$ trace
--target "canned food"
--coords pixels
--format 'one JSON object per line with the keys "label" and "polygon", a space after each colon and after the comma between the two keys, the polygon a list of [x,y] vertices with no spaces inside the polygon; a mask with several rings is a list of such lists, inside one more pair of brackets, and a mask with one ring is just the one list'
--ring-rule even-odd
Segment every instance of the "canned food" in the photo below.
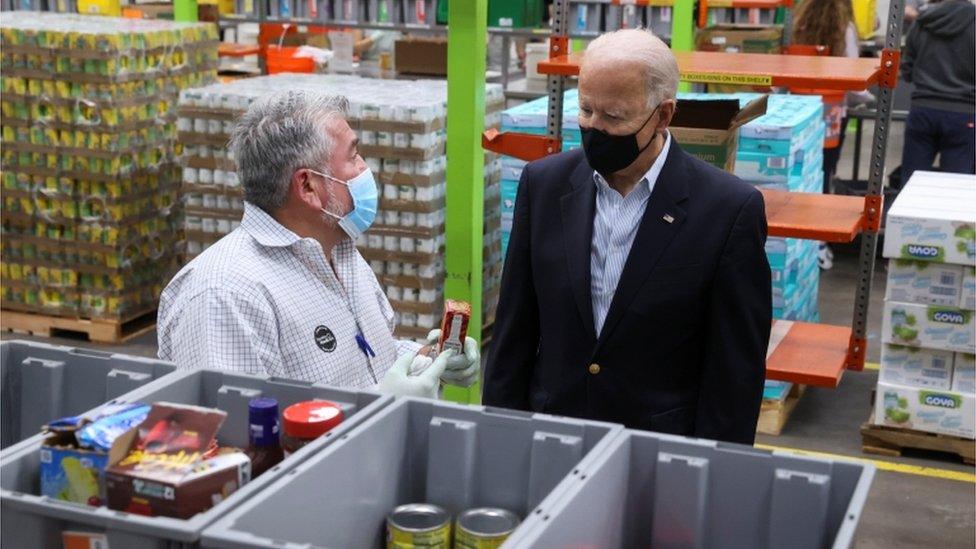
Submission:
{"label": "canned food", "polygon": [[442,508],[434,505],[426,504],[407,504],[395,508],[387,518],[387,549],[411,549],[420,547],[434,549],[449,549],[451,545],[451,522],[449,514]]}
{"label": "canned food", "polygon": [[457,517],[454,544],[455,549],[495,549],[501,546],[508,537],[520,523],[520,519],[513,513],[503,509],[493,508],[475,508],[462,513]]}

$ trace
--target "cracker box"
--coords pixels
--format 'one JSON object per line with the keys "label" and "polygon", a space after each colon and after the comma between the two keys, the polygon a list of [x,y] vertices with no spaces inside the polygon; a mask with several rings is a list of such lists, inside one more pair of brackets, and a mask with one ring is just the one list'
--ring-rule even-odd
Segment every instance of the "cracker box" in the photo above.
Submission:
{"label": "cracker box", "polygon": [[973,312],[954,307],[914,304],[889,301],[885,303],[883,319],[882,338],[883,343],[942,350],[972,353],[976,342],[973,323]]}
{"label": "cracker box", "polygon": [[888,273],[885,299],[892,301],[938,305],[956,306],[960,301],[962,295],[963,275],[964,266],[913,260],[893,259],[888,262]]}
{"label": "cracker box", "polygon": [[953,368],[955,353],[948,351],[925,349],[894,345],[883,345],[881,359],[880,380],[895,384],[927,389],[950,390],[952,386]]}
{"label": "cracker box", "polygon": [[875,424],[949,435],[972,439],[976,430],[976,399],[974,395],[948,391],[938,391],[922,389],[883,382],[878,383],[875,402],[874,419]]}
{"label": "cracker box", "polygon": [[113,444],[105,477],[108,507],[115,510],[150,516],[163,516],[186,519],[213,507],[250,480],[250,459],[240,451],[231,451],[207,458],[207,454],[227,414],[221,410],[167,403],[155,403],[143,424],[120,437]]}

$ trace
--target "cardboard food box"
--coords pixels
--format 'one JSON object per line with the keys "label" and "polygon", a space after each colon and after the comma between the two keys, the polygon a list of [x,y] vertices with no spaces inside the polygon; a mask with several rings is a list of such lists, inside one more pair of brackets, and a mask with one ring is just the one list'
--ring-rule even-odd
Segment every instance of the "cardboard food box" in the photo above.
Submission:
{"label": "cardboard food box", "polygon": [[961,302],[964,266],[900,259],[893,259],[888,261],[888,271],[885,300],[925,304],[955,306]]}
{"label": "cardboard food box", "polygon": [[887,344],[904,345],[921,348],[973,353],[976,340],[973,323],[973,312],[953,307],[915,304],[895,302],[886,302],[883,319],[882,342]]}
{"label": "cardboard food box", "polygon": [[880,380],[889,383],[927,389],[950,390],[952,386],[953,372],[955,353],[951,351],[924,349],[895,345],[883,345],[881,357]]}
{"label": "cardboard food box", "polygon": [[952,391],[971,394],[976,393],[976,355],[967,353],[955,353],[952,385]]}
{"label": "cardboard food box", "polygon": [[677,100],[677,110],[669,128],[671,134],[685,151],[714,166],[732,173],[734,170],[738,139],[738,129],[745,124],[765,114],[769,96],[763,95],[740,109],[738,99],[708,100]]}
{"label": "cardboard food box", "polygon": [[696,39],[696,50],[701,51],[715,51],[737,53],[780,53],[782,46],[782,26],[751,25],[745,24],[718,24],[700,30]]}
{"label": "cardboard food box", "polygon": [[880,381],[877,387],[877,395],[875,400],[874,423],[878,425],[884,425],[973,439],[976,434],[976,396],[952,391],[935,391],[904,386]]}
{"label": "cardboard food box", "polygon": [[206,454],[226,416],[224,411],[207,408],[166,403],[155,403],[143,423],[117,439],[113,444],[105,477],[108,507],[115,510],[150,516],[189,518],[216,505],[250,480],[250,460],[243,452],[233,451],[206,458]]}
{"label": "cardboard food box", "polygon": [[895,200],[887,216],[884,243],[884,256],[888,258],[901,258],[972,266],[976,264],[976,210],[972,206],[976,201],[976,176],[969,175],[916,171]]}
{"label": "cardboard food box", "polygon": [[99,507],[104,501],[104,475],[109,459],[108,445],[130,425],[137,424],[145,417],[148,407],[137,405],[119,405],[105,408],[92,417],[78,417],[64,418],[45,426],[46,436],[39,449],[40,473],[40,494],[47,497]]}
{"label": "cardboard food box", "polygon": [[395,41],[395,67],[397,72],[408,74],[419,74],[441,76],[447,76],[447,38],[422,38],[414,37]]}

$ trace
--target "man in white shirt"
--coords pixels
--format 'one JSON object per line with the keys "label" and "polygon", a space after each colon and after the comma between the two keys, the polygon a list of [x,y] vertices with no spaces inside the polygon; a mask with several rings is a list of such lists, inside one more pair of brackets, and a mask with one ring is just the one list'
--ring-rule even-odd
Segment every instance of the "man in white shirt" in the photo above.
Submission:
{"label": "man in white shirt", "polygon": [[436,396],[440,380],[467,386],[477,378],[480,362],[477,343],[468,337],[463,356],[444,353],[419,375],[409,375],[424,366],[425,357],[415,357],[421,345],[393,339],[394,313],[377,279],[355,247],[355,241],[375,219],[378,191],[371,172],[357,151],[358,139],[344,118],[346,98],[303,92],[280,92],[255,101],[237,124],[230,145],[246,199],[242,225],[185,266],[162,293],[158,319],[159,356],[184,368],[215,368],[359,388],[378,386],[381,391],[403,395]]}

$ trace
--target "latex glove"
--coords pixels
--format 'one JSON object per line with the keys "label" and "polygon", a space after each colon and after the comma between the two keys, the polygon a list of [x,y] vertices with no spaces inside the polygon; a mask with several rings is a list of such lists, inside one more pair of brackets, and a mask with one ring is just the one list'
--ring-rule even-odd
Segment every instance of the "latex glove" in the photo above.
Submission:
{"label": "latex glove", "polygon": [[[467,337],[464,343],[464,354],[457,354],[448,361],[446,369],[441,378],[446,383],[463,387],[469,387],[477,381],[480,373],[481,360],[480,347],[475,339]],[[427,335],[427,344],[434,346],[438,344],[441,334],[441,329],[434,329]]]}
{"label": "latex glove", "polygon": [[409,396],[434,399],[438,399],[438,391],[441,377],[449,361],[456,353],[452,350],[439,355],[432,364],[417,375],[410,375],[411,367],[417,357],[416,354],[406,354],[398,359],[381,381],[378,386],[379,391],[385,394],[396,396]]}

